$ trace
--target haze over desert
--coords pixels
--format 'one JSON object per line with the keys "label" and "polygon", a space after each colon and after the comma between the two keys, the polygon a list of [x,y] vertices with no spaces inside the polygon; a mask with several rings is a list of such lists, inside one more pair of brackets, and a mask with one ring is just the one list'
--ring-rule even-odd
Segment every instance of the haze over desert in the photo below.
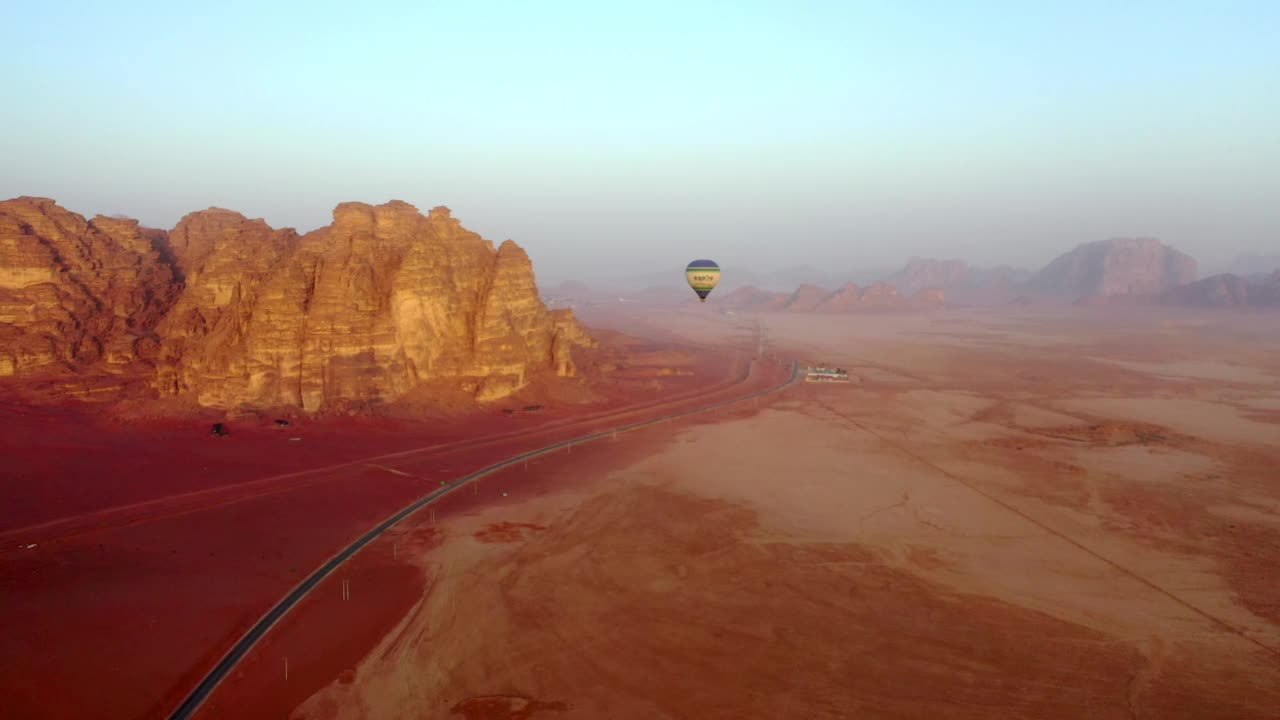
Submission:
{"label": "haze over desert", "polygon": [[[683,423],[644,429],[504,472],[503,485],[549,482],[537,497],[475,509],[402,530],[401,540],[431,534],[413,561],[426,576],[426,592],[371,648],[290,715],[299,718],[458,717],[1271,717],[1280,697],[1278,579],[1269,570],[1280,544],[1274,469],[1280,461],[1280,340],[1271,318],[1202,316],[1136,311],[1104,320],[1088,309],[862,318],[840,323],[782,315],[760,315],[770,347],[847,366],[857,381],[843,385],[795,385],[766,400]],[[319,628],[338,628],[355,610],[332,603],[300,614],[249,667],[275,667],[307,646]],[[681,310],[647,314],[646,321],[699,339],[732,328],[714,313]],[[265,687],[247,679],[224,688],[222,718]],[[351,571],[352,592],[379,581],[368,567]]]}
{"label": "haze over desert", "polygon": [[6,7],[6,102],[0,102],[0,720],[739,720],[1168,720],[1280,718],[1280,364],[1280,4],[1269,0],[989,3],[454,1],[61,3]]}

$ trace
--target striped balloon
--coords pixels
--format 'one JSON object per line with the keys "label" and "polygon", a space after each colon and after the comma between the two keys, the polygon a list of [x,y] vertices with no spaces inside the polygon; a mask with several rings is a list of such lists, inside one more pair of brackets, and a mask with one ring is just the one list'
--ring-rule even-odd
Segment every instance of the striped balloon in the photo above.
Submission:
{"label": "striped balloon", "polygon": [[698,296],[701,302],[705,302],[707,296],[717,285],[720,279],[720,268],[714,261],[706,259],[699,259],[690,262],[686,268],[686,279],[688,283]]}

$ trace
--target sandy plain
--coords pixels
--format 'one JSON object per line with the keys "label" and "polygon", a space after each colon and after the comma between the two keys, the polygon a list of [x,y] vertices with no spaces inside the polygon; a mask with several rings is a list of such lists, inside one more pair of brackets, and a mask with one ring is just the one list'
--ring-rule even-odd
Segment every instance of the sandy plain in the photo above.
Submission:
{"label": "sandy plain", "polygon": [[[271,415],[233,417],[230,438],[211,437],[208,416],[148,417],[135,406],[107,410],[70,401],[59,404],[32,403],[22,387],[0,387],[0,533],[0,718],[165,718],[239,636],[313,569],[389,515],[454,478],[526,450],[663,413],[776,380],[778,369],[762,373],[737,346],[753,329],[739,327],[729,348],[707,350],[603,334],[602,360],[626,362],[605,379],[530,388],[528,395],[465,412],[422,417],[410,405],[400,416],[297,418],[287,427],[274,426]],[[352,652],[357,659],[421,593],[423,578],[418,568],[399,562],[384,568],[392,590],[360,597],[363,626],[343,624],[344,645],[321,645],[319,668],[295,662],[292,687],[314,672],[318,688],[339,674],[322,674]],[[238,707],[234,717],[279,717],[260,703]],[[487,485],[465,499],[481,503],[499,494]],[[526,402],[543,403],[535,413],[519,410]]]}
{"label": "sandy plain", "polygon": [[[1274,315],[1034,307],[873,316],[761,315],[766,352],[847,367],[858,381],[847,385],[799,385],[758,403],[646,430],[539,461],[542,491],[413,521],[398,530],[406,546],[363,560],[416,568],[421,592],[387,627],[375,647],[291,712],[293,718],[983,718],[1272,718],[1280,704],[1280,326]],[[583,311],[586,320],[710,341],[728,326],[710,303],[704,308]],[[252,674],[279,674],[275,658],[246,666]],[[305,638],[321,631],[304,623],[291,631]],[[241,717],[254,702],[241,695]]]}

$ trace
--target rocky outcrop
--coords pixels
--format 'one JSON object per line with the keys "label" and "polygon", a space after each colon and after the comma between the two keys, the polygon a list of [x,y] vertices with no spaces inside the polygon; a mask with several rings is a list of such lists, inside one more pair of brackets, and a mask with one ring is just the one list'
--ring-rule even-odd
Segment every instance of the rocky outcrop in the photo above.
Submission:
{"label": "rocky outcrop", "polygon": [[887,283],[876,283],[862,290],[859,300],[860,306],[864,308],[890,308],[903,305],[903,297],[896,287]]}
{"label": "rocky outcrop", "polygon": [[990,268],[974,268],[957,259],[947,260],[913,257],[906,266],[884,280],[896,287],[902,294],[914,297],[924,291],[940,291],[947,297],[954,297],[963,302],[989,303],[1006,301],[1011,297],[1018,285],[1028,279],[1033,273],[1008,266],[1001,266]]}
{"label": "rocky outcrop", "polygon": [[571,309],[557,309],[550,312],[553,331],[551,349],[551,362],[556,374],[562,377],[576,376],[578,370],[573,360],[572,351],[576,346],[593,347],[598,345],[578,322],[575,315]]}
{"label": "rocky outcrop", "polygon": [[943,307],[946,303],[944,290],[938,288],[923,288],[909,296],[902,294],[895,285],[887,283],[876,283],[864,288],[852,283],[848,283],[824,297],[813,310],[824,313],[841,313],[919,309]]}
{"label": "rocky outcrop", "polygon": [[1197,264],[1193,258],[1150,238],[1122,238],[1084,244],[1054,260],[1036,274],[1027,285],[1027,289],[1046,294],[1083,297],[1104,297],[1121,295],[1140,296],[1157,296],[1173,288],[1196,280]]}
{"label": "rocky outcrop", "polygon": [[826,289],[809,284],[801,284],[782,304],[782,309],[794,312],[810,312],[816,309],[829,294]]}
{"label": "rocky outcrop", "polygon": [[215,208],[186,216],[172,234],[174,251],[188,288],[159,329],[164,339],[156,386],[167,395],[190,394],[206,406],[300,406],[309,412],[337,404],[369,404],[392,400],[425,381],[452,377],[466,382],[481,400],[497,399],[520,389],[539,371],[574,374],[571,351],[586,335],[568,317],[555,321],[539,298],[528,254],[511,240],[498,247],[465,228],[442,206],[424,216],[408,203],[394,201],[380,206],[346,202],[335,209],[331,225],[303,236]]}
{"label": "rocky outcrop", "polygon": [[957,259],[939,260],[928,258],[912,257],[902,269],[887,278],[885,282],[893,285],[903,294],[912,295],[926,288],[942,288],[951,289],[970,286],[970,269],[965,262]]}
{"label": "rocky outcrop", "polygon": [[[778,309],[783,306],[788,297],[788,293],[779,293],[761,289],[753,286],[744,286],[731,291],[719,298],[719,305],[747,311],[770,311]],[[687,302],[696,304],[696,300]],[[710,296],[713,300],[715,295]]]}
{"label": "rocky outcrop", "polygon": [[909,296],[903,294],[890,283],[877,283],[864,288],[854,283],[847,283],[833,292],[812,285],[803,285],[791,293],[775,293],[752,287],[739,288],[720,299],[718,304],[735,310],[761,312],[828,313],[847,313],[938,308],[947,304],[945,291],[940,288],[926,287]]}
{"label": "rocky outcrop", "polygon": [[162,257],[163,233],[144,229],[134,220],[98,216],[90,220],[62,208],[47,198],[22,197],[0,203],[0,376],[56,370],[81,370],[89,368],[118,373],[136,364],[154,360],[158,344],[154,330],[180,290],[171,267]]}
{"label": "rocky outcrop", "polygon": [[846,283],[822,299],[814,309],[815,311],[836,313],[853,311],[859,308],[863,291],[856,283]]}
{"label": "rocky outcrop", "polygon": [[189,398],[204,406],[225,408],[293,406],[309,410],[370,405],[394,400],[424,382],[450,379],[485,401],[514,393],[540,374],[576,375],[573,349],[593,342],[569,311],[549,312],[540,299],[527,253],[510,240],[498,247],[465,228],[442,206],[425,216],[404,202],[339,204],[330,226],[302,235],[216,207],[189,214],[169,233],[142,228],[134,220],[100,217],[87,221],[44,198],[20,198],[0,203],[0,375],[32,376],[53,367],[86,376],[127,372],[134,381],[148,382],[162,395]]}
{"label": "rocky outcrop", "polygon": [[1221,274],[1174,288],[1163,294],[1160,299],[1163,304],[1208,308],[1280,307],[1280,269],[1254,283],[1235,274]]}

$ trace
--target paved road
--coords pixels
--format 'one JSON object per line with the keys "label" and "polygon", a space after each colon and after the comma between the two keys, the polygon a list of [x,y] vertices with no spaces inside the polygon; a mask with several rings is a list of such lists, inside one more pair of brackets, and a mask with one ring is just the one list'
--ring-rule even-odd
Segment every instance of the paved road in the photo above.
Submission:
{"label": "paved road", "polygon": [[315,571],[271,609],[240,639],[170,715],[170,720],[184,720],[191,717],[218,685],[267,632],[315,587],[347,560],[391,527],[423,507],[473,481],[498,470],[537,456],[571,445],[594,440],[643,427],[724,407],[777,392],[796,382],[799,376],[799,364],[793,361],[791,375],[780,385],[740,397],[601,431],[559,442],[516,455],[463,476],[420,498],[377,525],[337,554]]}

